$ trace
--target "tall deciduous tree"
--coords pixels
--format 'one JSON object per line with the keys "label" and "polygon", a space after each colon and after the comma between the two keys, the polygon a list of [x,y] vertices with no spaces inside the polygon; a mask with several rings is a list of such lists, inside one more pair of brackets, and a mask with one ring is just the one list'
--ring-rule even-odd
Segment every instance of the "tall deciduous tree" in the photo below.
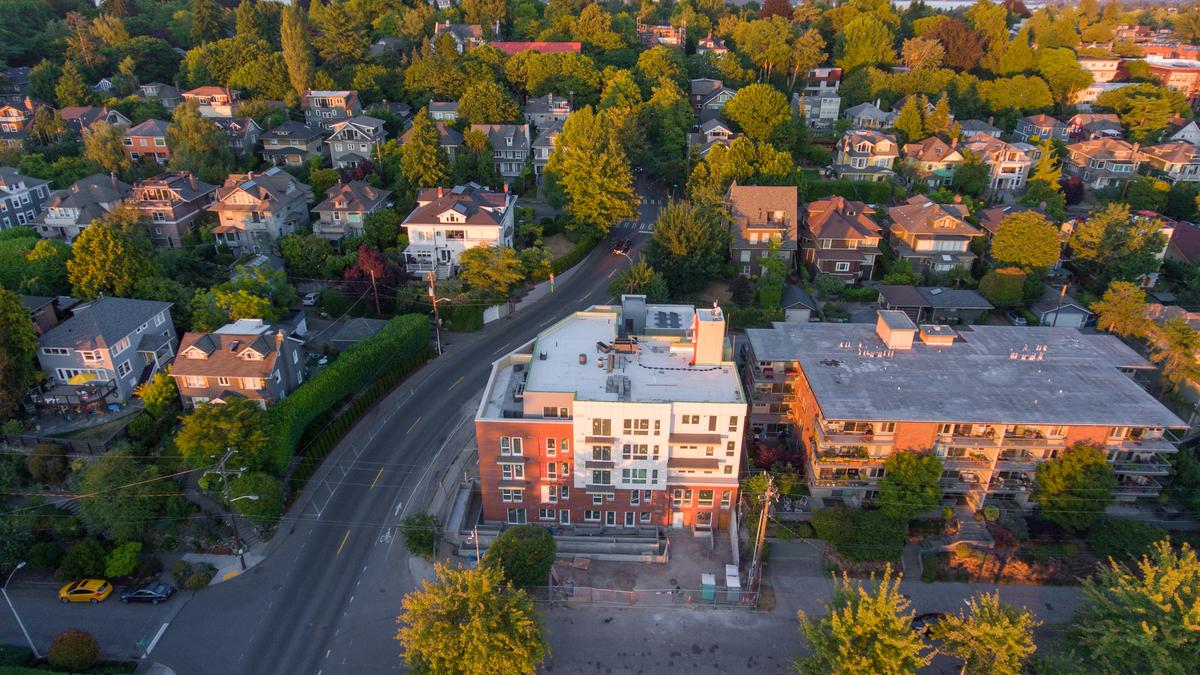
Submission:
{"label": "tall deciduous tree", "polygon": [[19,297],[11,291],[0,289],[0,418],[9,418],[16,412],[25,393],[34,382],[34,360],[37,344],[37,339],[33,324]]}
{"label": "tall deciduous tree", "polygon": [[904,41],[901,51],[903,62],[911,70],[932,69],[940,67],[945,56],[945,49],[937,40],[920,37],[914,37]]}
{"label": "tall deciduous tree", "polygon": [[189,102],[176,106],[172,121],[167,128],[167,142],[170,152],[169,165],[174,170],[191,172],[204,181],[221,184],[233,167],[233,155],[228,145],[229,139],[225,131],[199,114],[197,105]]}
{"label": "tall deciduous tree", "polygon": [[1061,456],[1041,463],[1037,466],[1035,487],[1033,498],[1043,516],[1067,530],[1076,533],[1086,531],[1104,511],[1105,506],[1113,500],[1112,491],[1116,483],[1112,468],[1108,463],[1105,452],[1094,446],[1083,444],[1076,444],[1065,451]]}
{"label": "tall deciduous tree", "polygon": [[309,33],[305,15],[297,3],[283,9],[281,25],[281,49],[287,65],[289,80],[298,97],[312,87],[315,68],[313,53],[310,44],[311,37]]}
{"label": "tall deciduous tree", "polygon": [[528,595],[505,581],[499,571],[484,567],[472,570],[460,570],[437,564],[435,582],[422,581],[420,588],[404,597],[397,636],[405,651],[404,659],[411,668],[425,672],[510,673],[517,675],[533,675],[549,653],[542,624]]}
{"label": "tall deciduous tree", "polygon": [[1153,141],[1166,129],[1172,116],[1189,110],[1187,102],[1181,93],[1156,84],[1143,83],[1104,92],[1097,97],[1095,107],[1099,110],[1116,112],[1132,140],[1143,142]]}
{"label": "tall deciduous tree", "polygon": [[1097,316],[1096,328],[1126,337],[1143,337],[1148,336],[1150,324],[1147,317],[1145,292],[1136,284],[1123,281],[1113,281],[1108,287],[1101,298],[1090,307]]}
{"label": "tall deciduous tree", "polygon": [[1000,223],[991,245],[991,253],[997,262],[1022,268],[1028,270],[1043,270],[1048,269],[1058,262],[1061,253],[1062,241],[1059,230],[1043,215],[1035,211],[1019,211],[1007,215]]}
{"label": "tall deciduous tree", "polygon": [[708,209],[698,209],[686,203],[672,201],[661,211],[653,233],[653,237],[646,251],[646,256],[649,263],[662,274],[672,294],[681,295],[704,288],[713,277],[718,274],[722,263],[725,240],[717,220]]}
{"label": "tall deciduous tree", "polygon": [[826,42],[817,29],[811,27],[793,40],[788,61],[789,72],[788,85],[789,90],[794,89],[797,81],[801,76],[806,77],[811,70],[827,60],[826,49]]}
{"label": "tall deciduous tree", "polygon": [[967,610],[957,615],[948,615],[932,627],[932,637],[941,641],[940,650],[960,660],[963,664],[963,672],[1003,675],[1021,675],[1025,661],[1036,649],[1032,632],[1040,624],[1028,610],[1016,608],[1002,603],[997,593],[983,594],[969,599]]}
{"label": "tall deciduous tree", "polygon": [[102,119],[94,123],[90,132],[83,137],[84,156],[101,167],[104,171],[116,174],[121,177],[129,177],[132,171],[133,163],[125,151],[124,144],[124,136],[126,129],[123,125],[113,125]]}
{"label": "tall deciduous tree", "polygon": [[790,124],[792,120],[791,109],[785,96],[775,87],[765,84],[751,84],[741,89],[722,107],[722,115],[729,121],[734,123],[753,140],[762,142],[774,140],[783,128]]}
{"label": "tall deciduous tree", "polygon": [[498,295],[505,296],[523,278],[521,261],[515,250],[509,247],[496,247],[475,247],[468,249],[461,254],[459,262],[461,266],[460,279],[473,288]]}
{"label": "tall deciduous tree", "polygon": [[853,582],[844,574],[840,581],[835,578],[835,588],[828,615],[813,622],[803,610],[797,612],[802,632],[809,645],[811,655],[797,659],[793,667],[801,675],[825,675],[835,673],[898,675],[914,673],[932,662],[932,654],[922,638],[911,626],[912,614],[909,601],[899,592],[900,577],[894,577],[889,564],[876,589],[869,589],[860,582]]}
{"label": "tall deciduous tree", "polygon": [[213,465],[231,448],[234,452],[230,467],[247,467],[255,471],[274,466],[269,425],[265,411],[254,401],[247,399],[233,399],[221,404],[198,404],[195,410],[184,418],[175,440],[178,451],[185,462],[194,467],[208,467]]}
{"label": "tall deciduous tree", "polygon": [[1081,67],[1074,52],[1064,48],[1040,50],[1037,57],[1037,71],[1046,81],[1054,97],[1055,102],[1062,106],[1070,104],[1076,93],[1092,83],[1092,74]]}
{"label": "tall deciduous tree", "polygon": [[917,142],[927,137],[925,118],[926,100],[924,96],[913,95],[908,97],[897,116],[893,124],[894,128],[900,135],[903,142]]}
{"label": "tall deciduous tree", "polygon": [[1163,389],[1174,388],[1200,377],[1200,367],[1195,356],[1200,348],[1200,336],[1183,317],[1175,317],[1164,322],[1162,326],[1153,333],[1155,344],[1149,360],[1159,365],[1163,382]]}
{"label": "tall deciduous tree", "polygon": [[401,171],[411,186],[415,188],[443,186],[449,175],[449,160],[445,149],[441,146],[438,131],[426,108],[422,107],[414,118],[409,137],[401,148]]}
{"label": "tall deciduous tree", "polygon": [[114,450],[100,456],[85,469],[79,487],[81,494],[98,494],[104,497],[79,500],[80,517],[88,528],[116,541],[140,540],[144,536],[146,527],[161,515],[174,484],[167,480],[153,481],[160,475],[155,468],[143,465],[123,450]]}
{"label": "tall deciduous tree", "polygon": [[67,60],[64,64],[59,78],[55,87],[55,97],[60,107],[77,106],[87,105],[92,101],[93,93],[84,80],[77,66],[73,60]]}
{"label": "tall deciduous tree", "polygon": [[157,269],[150,257],[150,245],[139,233],[123,229],[119,226],[97,220],[83,230],[73,243],[73,255],[67,264],[68,278],[72,286],[74,295],[83,299],[94,299],[101,295],[121,297],[129,297],[140,280],[157,275]]}
{"label": "tall deciduous tree", "polygon": [[637,294],[646,295],[649,302],[665,302],[669,296],[668,286],[663,276],[659,274],[644,260],[640,260],[629,266],[618,275],[609,286],[609,292],[616,296],[624,294]]}
{"label": "tall deciduous tree", "polygon": [[961,20],[951,17],[939,23],[933,33],[929,36],[939,41],[945,49],[944,63],[949,67],[963,71],[970,71],[978,66],[983,56],[983,40],[980,34]]}
{"label": "tall deciduous tree", "polygon": [[491,80],[482,80],[468,85],[459,100],[458,116],[468,124],[493,124],[512,123],[520,120],[520,109],[503,87]]}
{"label": "tall deciduous tree", "polygon": [[943,468],[941,460],[935,456],[906,452],[899,452],[891,455],[884,464],[884,476],[880,481],[879,505],[884,512],[900,518],[911,518],[936,508],[940,503],[943,491],[939,483]]}
{"label": "tall deciduous tree", "polygon": [[1195,660],[1200,638],[1196,630],[1198,608],[1200,604],[1200,563],[1194,550],[1184,542],[1177,551],[1166,541],[1161,541],[1133,570],[1111,559],[1097,577],[1083,580],[1085,603],[1072,630],[1072,635],[1096,669],[1102,672],[1188,673],[1195,670]]}
{"label": "tall deciduous tree", "polygon": [[838,36],[836,47],[836,62],[838,66],[848,71],[862,66],[887,65],[895,61],[895,52],[893,46],[893,35],[890,29],[872,14],[862,14],[848,24]]}
{"label": "tall deciduous tree", "polygon": [[639,201],[633,187],[633,179],[631,167],[614,129],[605,122],[605,118],[588,106],[572,114],[565,123],[563,132],[549,160],[546,172],[561,189],[566,198],[567,210],[573,219],[575,226],[585,231],[598,234],[605,234],[615,221],[635,218]]}
{"label": "tall deciduous tree", "polygon": [[1096,277],[1105,280],[1112,279],[1136,281],[1146,274],[1157,271],[1160,265],[1158,255],[1166,244],[1158,221],[1142,219],[1132,220],[1128,205],[1113,202],[1096,212],[1091,213],[1088,219],[1077,224],[1068,241],[1076,260]]}
{"label": "tall deciduous tree", "polygon": [[549,574],[556,555],[556,545],[554,539],[546,528],[533,524],[508,527],[489,547],[483,559],[483,566],[499,569],[506,579],[519,587],[549,586]]}

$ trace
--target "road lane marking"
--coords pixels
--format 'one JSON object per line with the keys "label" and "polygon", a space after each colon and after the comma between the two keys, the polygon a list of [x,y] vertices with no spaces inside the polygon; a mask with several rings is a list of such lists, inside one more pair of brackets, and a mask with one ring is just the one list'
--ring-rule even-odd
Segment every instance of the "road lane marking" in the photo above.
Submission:
{"label": "road lane marking", "polygon": [[339,556],[343,549],[348,539],[350,533],[350,529],[347,530],[339,547],[335,556]]}
{"label": "road lane marking", "polygon": [[505,343],[505,344],[492,353],[497,354],[499,353],[508,347],[510,343]]}
{"label": "road lane marking", "polygon": [[169,625],[169,621],[162,624],[160,628],[153,639],[149,644],[142,658],[148,657],[159,641],[165,632]]}
{"label": "road lane marking", "polygon": [[419,416],[418,417],[413,423],[407,431],[406,433],[411,433],[415,427],[420,421],[423,417]]}
{"label": "road lane marking", "polygon": [[465,376],[460,376],[456,381],[447,388],[447,392],[448,391],[452,389],[459,383],[463,380]]}
{"label": "road lane marking", "polygon": [[384,467],[381,467],[370,487],[371,490],[373,490],[382,474],[384,470]]}
{"label": "road lane marking", "polygon": [[615,269],[611,271],[610,272],[607,276],[608,279],[611,279],[614,274],[615,274],[616,270]]}

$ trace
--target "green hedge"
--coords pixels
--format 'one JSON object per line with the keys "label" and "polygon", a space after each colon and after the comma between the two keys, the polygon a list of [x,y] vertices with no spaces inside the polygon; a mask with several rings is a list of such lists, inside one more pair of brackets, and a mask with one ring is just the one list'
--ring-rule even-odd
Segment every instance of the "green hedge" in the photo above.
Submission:
{"label": "green hedge", "polygon": [[853,181],[845,179],[832,180],[801,181],[799,186],[802,192],[801,201],[810,201],[836,195],[852,200],[865,202],[869,204],[889,204],[901,190],[890,181],[875,182],[871,181]]}
{"label": "green hedge", "polygon": [[817,536],[833,545],[842,557],[852,562],[899,561],[903,549],[906,532],[906,520],[887,515],[881,511],[871,511],[838,507],[816,510],[812,520]]}
{"label": "green hedge", "polygon": [[856,302],[873,302],[878,299],[879,293],[877,289],[868,287],[848,287],[842,291],[842,298],[847,301]]}
{"label": "green hedge", "polygon": [[[481,305],[455,305],[451,303],[442,306],[440,310],[445,329],[457,332],[472,332],[480,330],[484,326],[483,317],[485,307]],[[502,300],[495,304],[503,304]]]}
{"label": "green hedge", "polygon": [[311,423],[343,400],[367,387],[383,373],[419,358],[422,363],[427,358],[430,332],[429,320],[423,315],[410,314],[395,317],[389,321],[379,333],[349,348],[327,367],[275,406],[268,410],[268,419],[273,431],[272,438],[275,445],[277,472],[282,473],[294,455],[306,430]]}
{"label": "green hedge", "polygon": [[1088,547],[1094,554],[1102,558],[1112,557],[1119,562],[1125,562],[1130,558],[1138,559],[1149,551],[1154,543],[1169,538],[1168,531],[1156,525],[1126,518],[1108,518],[1097,521],[1087,536]]}
{"label": "green hedge", "polygon": [[371,386],[354,399],[341,413],[313,435],[300,451],[301,460],[289,478],[289,485],[292,496],[298,495],[312,475],[346,432],[370,407],[373,403],[392,389],[400,380],[425,363],[433,354],[433,348],[427,344],[423,350],[387,371]]}
{"label": "green hedge", "polygon": [[582,260],[600,241],[599,237],[591,236],[585,236],[572,247],[572,249],[562,256],[552,262],[552,269],[555,274],[560,274],[569,269]]}
{"label": "green hedge", "polygon": [[768,309],[751,307],[747,308],[731,308],[726,311],[726,320],[728,328],[733,329],[756,328],[770,328],[773,321],[783,321],[785,317],[785,311],[779,307]]}

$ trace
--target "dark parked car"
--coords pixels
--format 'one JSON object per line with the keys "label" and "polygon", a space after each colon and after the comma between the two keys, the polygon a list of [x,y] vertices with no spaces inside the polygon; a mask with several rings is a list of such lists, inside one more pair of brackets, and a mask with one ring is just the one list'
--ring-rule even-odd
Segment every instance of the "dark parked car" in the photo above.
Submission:
{"label": "dark parked car", "polygon": [[627,254],[631,248],[632,244],[631,240],[627,239],[623,239],[616,243],[613,249],[613,254]]}
{"label": "dark parked car", "polygon": [[148,582],[128,589],[121,594],[120,599],[122,603],[137,602],[146,602],[157,604],[168,599],[177,590],[174,586],[161,582]]}

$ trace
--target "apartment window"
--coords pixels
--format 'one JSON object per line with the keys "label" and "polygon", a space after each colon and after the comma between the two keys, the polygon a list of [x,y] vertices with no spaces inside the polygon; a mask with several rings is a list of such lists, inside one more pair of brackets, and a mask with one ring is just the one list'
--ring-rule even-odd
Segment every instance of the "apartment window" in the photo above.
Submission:
{"label": "apartment window", "polygon": [[551,457],[556,456],[557,449],[556,446],[556,439],[552,438],[547,438],[545,442],[546,442],[546,456]]}
{"label": "apartment window", "polygon": [[652,515],[649,511],[645,511],[640,513],[640,522],[644,524],[650,523]]}
{"label": "apartment window", "polygon": [[725,465],[724,468],[723,474],[732,474],[732,465]]}
{"label": "apartment window", "polygon": [[611,436],[611,419],[592,419],[592,433],[596,436]]}
{"label": "apartment window", "polygon": [[714,502],[714,490],[700,490],[698,493],[698,506],[703,507],[711,507]]}
{"label": "apartment window", "polygon": [[570,516],[570,510],[566,509],[562,509],[559,513],[560,514],[559,521],[562,524],[570,524],[571,521]]}
{"label": "apartment window", "polygon": [[507,509],[507,522],[510,524],[524,524],[527,522],[525,509],[521,508],[522,509]]}
{"label": "apartment window", "polygon": [[622,459],[627,460],[645,460],[649,459],[649,447],[645,444],[624,444],[622,454]]}
{"label": "apartment window", "polygon": [[721,499],[721,508],[726,509],[730,508],[731,502],[731,497],[732,491],[723,491]]}
{"label": "apartment window", "polygon": [[92,351],[81,351],[79,352],[84,362],[99,362],[102,358],[102,353],[96,349]]}
{"label": "apartment window", "polygon": [[629,495],[630,499],[630,506],[636,506],[640,505],[641,490],[632,490]]}
{"label": "apartment window", "polygon": [[643,485],[647,483],[647,469],[621,469],[621,480],[623,484]]}
{"label": "apartment window", "polygon": [[592,485],[611,485],[611,471],[607,470],[592,470]]}
{"label": "apartment window", "polygon": [[584,514],[584,518],[585,522],[599,522],[601,518],[601,512],[598,510],[586,510]]}
{"label": "apartment window", "polygon": [[522,502],[524,498],[523,495],[524,489],[515,489],[503,488],[501,492],[502,501],[507,503],[518,502]]}
{"label": "apartment window", "polygon": [[733,457],[735,453],[735,441],[728,441],[726,449],[726,457]]}
{"label": "apartment window", "polygon": [[554,485],[541,486],[541,501],[544,503],[557,503],[557,490]]}
{"label": "apartment window", "polygon": [[735,416],[729,418],[728,432],[737,432],[739,424],[739,418]]}
{"label": "apartment window", "polygon": [[[653,496],[651,490],[642,490],[642,498],[643,502],[647,504],[651,504]],[[657,479],[657,471],[653,471],[655,480]]]}
{"label": "apartment window", "polygon": [[117,373],[119,377],[123,377],[129,374],[132,370],[129,359],[119,365],[117,369]]}
{"label": "apartment window", "polygon": [[557,464],[553,462],[549,462],[545,466],[546,473],[545,478],[553,480],[558,478],[557,469]]}
{"label": "apartment window", "polygon": [[710,457],[714,455],[714,448],[711,446],[707,446],[705,449],[705,456]]}
{"label": "apartment window", "polygon": [[566,462],[562,462],[564,463],[560,463],[561,470],[560,472],[563,477],[568,477],[571,473],[570,464]]}
{"label": "apartment window", "polygon": [[881,422],[876,424],[876,429],[877,433],[884,434],[893,434],[895,430],[895,422]]}
{"label": "apartment window", "polygon": [[561,450],[564,454],[570,451],[569,438],[562,438],[559,446]]}
{"label": "apartment window", "polygon": [[595,461],[611,461],[611,446],[593,446],[592,453],[592,459]]}
{"label": "apartment window", "polygon": [[603,495],[592,495],[592,505],[599,505],[603,504]]}
{"label": "apartment window", "polygon": [[850,272],[850,262],[835,262],[835,272]]}
{"label": "apartment window", "polygon": [[548,418],[565,418],[569,417],[567,408],[559,408],[555,406],[545,406],[543,409],[543,417]]}
{"label": "apartment window", "polygon": [[539,520],[548,520],[553,521],[556,517],[556,513],[555,509],[549,509],[543,508],[539,510]]}
{"label": "apartment window", "polygon": [[522,449],[523,439],[520,437],[501,437],[501,442],[500,455],[510,455],[519,456],[523,454],[523,447]]}
{"label": "apartment window", "polygon": [[564,485],[559,487],[559,495],[560,499],[565,501],[569,499],[569,487]]}
{"label": "apartment window", "polygon": [[682,415],[682,424],[694,424],[698,425],[700,422],[700,415]]}
{"label": "apartment window", "polygon": [[649,419],[624,419],[624,435],[649,435]]}
{"label": "apartment window", "polygon": [[524,466],[521,464],[502,464],[501,467],[502,475],[502,479],[507,480],[520,480],[524,479]]}
{"label": "apartment window", "polygon": [[672,499],[672,506],[676,508],[687,506],[691,506],[692,502],[692,491],[689,489],[680,489],[678,488],[673,490]]}

